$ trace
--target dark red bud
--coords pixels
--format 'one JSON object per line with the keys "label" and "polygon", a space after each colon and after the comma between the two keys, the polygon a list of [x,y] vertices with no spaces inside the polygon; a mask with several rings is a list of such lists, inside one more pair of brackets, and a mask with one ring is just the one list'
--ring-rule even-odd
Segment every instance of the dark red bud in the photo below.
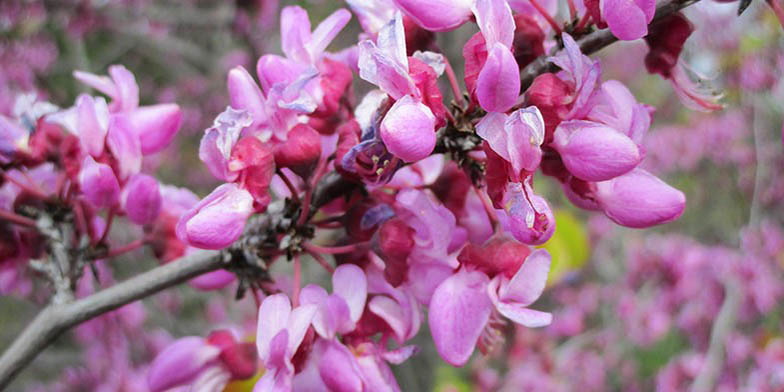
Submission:
{"label": "dark red bud", "polygon": [[491,277],[503,273],[509,278],[513,277],[530,253],[530,248],[526,245],[520,243],[513,240],[502,238],[496,238],[489,241],[482,246],[470,244],[465,247],[458,256],[458,261],[464,264],[473,266],[486,273]]}
{"label": "dark red bud", "polygon": [[644,38],[650,49],[649,53],[645,56],[645,65],[648,72],[660,75],[665,78],[671,77],[671,71],[676,65],[684,44],[693,31],[693,26],[683,14],[679,13],[674,13],[651,27],[651,32]]}
{"label": "dark red bud", "polygon": [[552,73],[545,73],[535,78],[532,84],[526,92],[526,104],[538,107],[544,119],[546,130],[544,144],[551,143],[555,129],[562,120],[562,115],[566,113],[573,93],[571,86]]}
{"label": "dark red bud", "polygon": [[304,179],[310,175],[318,162],[321,155],[321,143],[320,134],[307,124],[299,124],[289,131],[286,141],[278,145],[275,150],[275,162],[278,167],[284,167],[288,168]]}
{"label": "dark red bud", "polygon": [[379,229],[378,234],[378,245],[381,252],[384,256],[401,260],[405,260],[411,252],[414,246],[414,230],[400,219],[394,218],[383,223]]}
{"label": "dark red bud", "polygon": [[426,51],[430,49],[435,41],[435,33],[424,29],[420,26],[412,19],[404,15],[403,20],[407,52],[407,56],[412,56],[415,51]]}
{"label": "dark red bud", "polygon": [[544,43],[545,35],[537,22],[531,16],[524,14],[517,14],[514,19],[516,27],[512,46],[513,54],[521,70],[537,58],[545,54]]}

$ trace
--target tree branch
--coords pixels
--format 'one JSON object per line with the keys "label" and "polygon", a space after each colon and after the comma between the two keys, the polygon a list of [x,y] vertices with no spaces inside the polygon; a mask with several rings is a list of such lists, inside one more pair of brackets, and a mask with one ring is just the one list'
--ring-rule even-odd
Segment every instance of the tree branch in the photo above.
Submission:
{"label": "tree branch", "polygon": [[186,281],[201,274],[221,268],[224,264],[219,251],[198,251],[146,272],[82,299],[73,302],[49,305],[40,312],[32,322],[3,354],[0,358],[0,390],[7,388],[14,377],[44,349],[65,331],[78,324],[137,300],[147,297],[164,289]]}
{"label": "tree branch", "polygon": [[[583,54],[588,55],[594,53],[618,40],[609,29],[604,29],[589,34],[578,40],[578,43]],[[548,61],[549,55],[541,56],[521,71],[521,83],[523,92],[529,88],[535,78],[540,74],[557,71],[557,67]],[[657,24],[666,17],[684,8],[696,3],[701,0],[670,0],[658,3],[654,18],[649,26],[653,26]]]}
{"label": "tree branch", "polygon": [[[201,274],[221,268],[225,264],[219,252],[211,251],[199,251],[139,275],[126,281],[75,302],[47,306],[0,357],[0,390],[7,388],[13,378],[43,350],[65,331],[78,324],[137,300],[141,299],[188,280]],[[349,190],[360,185],[344,178],[336,173],[332,173],[324,177],[315,192],[312,204],[317,208],[338,197],[347,194]],[[591,54],[613,43],[617,40],[607,28],[587,35],[578,41],[584,54]],[[555,67],[547,61],[547,56],[542,56],[526,67],[521,73],[521,79],[523,90],[527,89],[539,74],[555,71]],[[669,0],[659,4],[651,26],[657,23],[667,16],[700,0]]]}

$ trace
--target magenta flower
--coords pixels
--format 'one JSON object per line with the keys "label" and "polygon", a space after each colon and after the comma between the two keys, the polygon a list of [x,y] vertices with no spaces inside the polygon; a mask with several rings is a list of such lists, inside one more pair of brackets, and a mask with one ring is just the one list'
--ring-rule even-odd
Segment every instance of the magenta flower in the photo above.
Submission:
{"label": "magenta flower", "polygon": [[96,208],[102,208],[114,206],[119,200],[120,194],[120,187],[117,179],[110,166],[102,163],[98,163],[90,156],[86,156],[83,161],[81,170],[78,177],[80,188],[86,200]]}
{"label": "magenta flower", "polygon": [[550,263],[550,257],[548,251],[542,249],[531,252],[511,278],[502,273],[492,277],[470,265],[465,264],[456,272],[437,287],[429,304],[429,324],[436,347],[441,357],[452,365],[461,366],[466,363],[487,326],[493,312],[497,312],[518,324],[530,327],[541,327],[549,324],[552,318],[550,314],[526,308],[540,296],[545,286]]}
{"label": "magenta flower", "polygon": [[316,305],[303,305],[293,309],[289,300],[285,294],[276,294],[266,297],[259,308],[258,327],[256,341],[259,356],[265,367],[265,372],[254,388],[255,392],[278,391],[283,392],[292,390],[292,382],[294,374],[294,366],[291,361],[303,340],[312,320],[318,309]]}
{"label": "magenta flower", "polygon": [[588,10],[592,15],[601,28],[609,26],[611,32],[618,38],[622,40],[635,40],[643,37],[648,34],[648,25],[653,19],[656,9],[656,2],[652,0],[586,0],[585,4]]}
{"label": "magenta flower", "polygon": [[415,59],[410,60],[407,56],[404,27],[400,13],[396,13],[394,19],[381,29],[375,42],[368,40],[359,43],[359,69],[361,78],[378,86],[396,101],[381,123],[380,136],[389,152],[408,162],[416,161],[429,156],[435,145],[435,128],[437,121],[434,111],[438,113],[443,105],[437,87],[429,93],[437,93],[434,98],[420,88],[428,83],[427,79],[436,79],[437,73],[432,71],[423,84],[415,80],[409,72],[414,72],[413,64],[421,60]]}
{"label": "magenta flower", "polygon": [[187,387],[191,390],[203,390],[208,391],[221,390],[232,380],[242,380],[252,377],[257,371],[257,356],[255,349],[251,343],[240,343],[232,332],[228,330],[219,330],[211,333],[206,339],[194,336],[180,338],[160,352],[151,364],[147,374],[147,384],[151,392],[160,392],[179,387]]}
{"label": "magenta flower", "polygon": [[[178,104],[160,104],[148,106],[139,106],[139,89],[133,74],[122,65],[114,65],[109,67],[109,77],[78,71],[74,71],[74,77],[84,83],[107,95],[113,101],[107,106],[110,112],[124,115],[128,117],[129,129],[139,140],[143,154],[147,155],[160,151],[169,145],[180,126],[182,114]],[[80,124],[78,132],[82,132]],[[82,109],[80,109],[80,117],[82,114]]]}
{"label": "magenta flower", "polygon": [[187,212],[182,215],[176,227],[177,237],[181,240],[193,246],[204,249],[222,249],[232,244],[242,234],[247,218],[254,212],[253,203],[253,197],[251,193],[232,183],[221,185]]}

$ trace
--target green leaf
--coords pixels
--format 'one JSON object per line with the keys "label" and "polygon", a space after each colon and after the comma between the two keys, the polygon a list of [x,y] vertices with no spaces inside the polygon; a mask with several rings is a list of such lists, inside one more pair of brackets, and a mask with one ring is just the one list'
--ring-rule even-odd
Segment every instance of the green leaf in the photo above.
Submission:
{"label": "green leaf", "polygon": [[434,392],[470,392],[473,390],[467,382],[459,370],[446,365],[441,365],[436,369],[435,385],[433,389]]}
{"label": "green leaf", "polygon": [[583,267],[590,255],[590,247],[587,232],[583,224],[568,210],[565,209],[555,210],[556,229],[550,240],[542,246],[549,251],[552,257],[551,268],[548,278],[548,284],[555,284],[569,272],[577,270]]}

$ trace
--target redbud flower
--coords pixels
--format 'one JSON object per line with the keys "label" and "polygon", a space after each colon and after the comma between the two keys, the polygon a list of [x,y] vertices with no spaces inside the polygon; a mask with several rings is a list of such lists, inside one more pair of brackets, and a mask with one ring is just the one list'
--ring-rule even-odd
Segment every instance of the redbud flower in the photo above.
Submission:
{"label": "redbud flower", "polygon": [[618,0],[585,0],[587,8],[600,28],[609,27],[614,36],[622,40],[635,40],[644,37],[648,32],[647,26],[652,20],[654,16],[656,8],[656,2],[648,0],[636,0],[632,1]]}
{"label": "redbud flower", "polygon": [[90,156],[86,156],[83,161],[81,169],[78,176],[80,188],[86,200],[91,203],[94,207],[99,208],[111,207],[116,204],[119,199],[120,193],[120,187],[117,179],[112,169],[107,165],[102,163],[98,163]]}
{"label": "redbud flower", "polygon": [[302,288],[300,295],[301,304],[305,305],[312,304],[318,309],[313,317],[312,322],[315,331],[322,337],[326,339],[333,339],[337,333],[343,334],[353,331],[363,312],[367,296],[367,282],[365,274],[358,266],[351,264],[344,264],[335,269],[332,278],[333,294],[329,294],[322,287],[310,284]]}
{"label": "redbud flower", "polygon": [[426,157],[432,152],[436,142],[435,126],[436,118],[428,107],[408,95],[395,102],[381,122],[380,135],[385,144],[390,152],[407,162],[412,162],[420,160]]}
{"label": "redbud flower", "polygon": [[232,183],[220,185],[213,192],[184,214],[180,219],[176,229],[177,237],[192,246],[204,249],[222,249],[232,244],[242,234],[246,220],[254,212],[253,205],[253,197],[251,193]]}
{"label": "redbud flower", "polygon": [[633,140],[612,128],[594,122],[573,120],[561,123],[555,131],[552,146],[559,153],[564,164],[570,173],[581,179],[588,181],[601,181],[608,180],[628,172],[637,166],[642,158],[637,146]]}
{"label": "redbud flower", "polygon": [[276,294],[266,297],[259,308],[258,327],[256,341],[259,357],[263,363],[266,370],[263,376],[258,381],[254,390],[259,391],[287,391],[292,390],[292,381],[294,374],[294,367],[292,359],[303,340],[317,309],[316,305],[303,305],[292,309],[290,301],[285,294]]}
{"label": "redbud flower", "polygon": [[149,175],[143,174],[136,174],[130,178],[123,188],[122,197],[122,206],[130,220],[135,223],[141,225],[152,223],[156,218],[161,210],[162,200],[157,180]]}
{"label": "redbud flower", "polygon": [[545,286],[550,263],[550,257],[546,250],[539,249],[527,256],[520,267],[510,279],[504,273],[491,278],[486,274],[466,264],[437,287],[430,302],[428,318],[432,336],[441,357],[452,365],[461,366],[467,362],[490,319],[492,313],[496,311],[515,322],[528,327],[541,327],[549,324],[552,318],[550,314],[526,308],[540,296]]}

